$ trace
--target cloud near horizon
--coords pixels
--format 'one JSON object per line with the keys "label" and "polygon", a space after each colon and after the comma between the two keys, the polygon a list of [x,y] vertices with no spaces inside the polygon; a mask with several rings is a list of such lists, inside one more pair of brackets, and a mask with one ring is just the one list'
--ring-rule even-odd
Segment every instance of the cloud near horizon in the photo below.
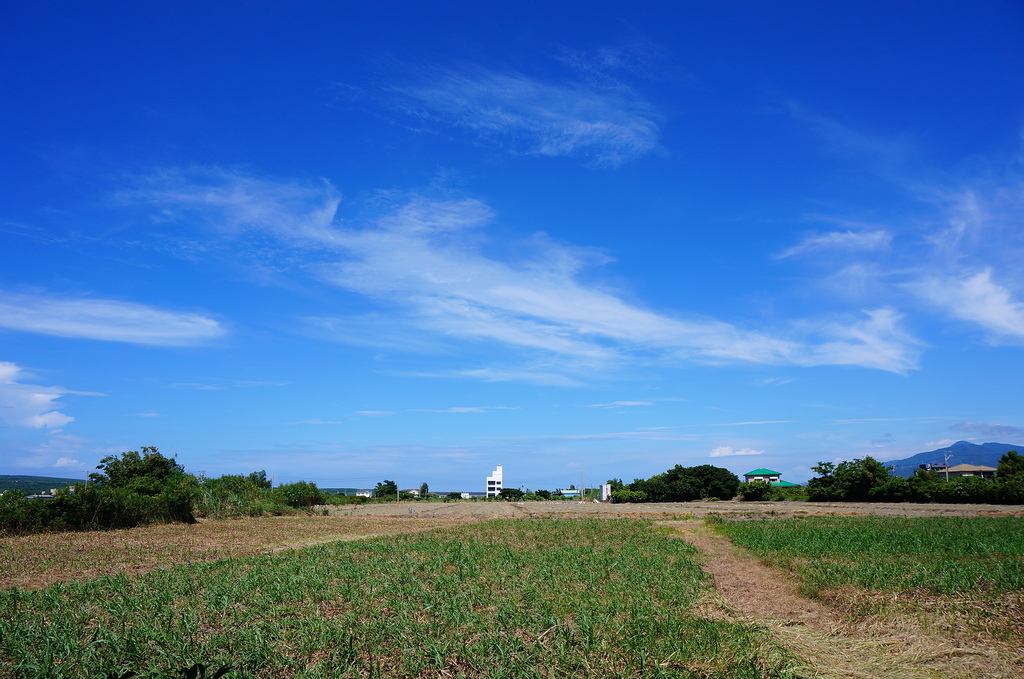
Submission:
{"label": "cloud near horizon", "polygon": [[721,446],[715,448],[710,452],[709,457],[743,456],[750,455],[760,455],[764,453],[764,451],[749,448],[735,449],[730,446]]}
{"label": "cloud near horizon", "polygon": [[60,387],[29,384],[22,381],[26,376],[23,370],[16,364],[9,362],[0,362],[0,421],[13,425],[39,429],[44,428],[55,429],[71,422],[75,419],[62,413],[57,409],[62,406],[56,402],[63,394],[70,392]]}
{"label": "cloud near horizon", "polygon": [[1008,437],[1013,436],[1024,437],[1024,429],[1015,426],[984,422],[963,421],[949,426],[948,430],[970,433],[976,433],[984,436],[999,437]]}

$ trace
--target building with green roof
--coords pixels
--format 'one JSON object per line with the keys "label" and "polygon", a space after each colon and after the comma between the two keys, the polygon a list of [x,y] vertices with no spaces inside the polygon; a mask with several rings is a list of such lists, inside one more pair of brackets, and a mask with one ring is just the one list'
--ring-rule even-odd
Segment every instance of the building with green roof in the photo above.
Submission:
{"label": "building with green roof", "polygon": [[797,487],[799,484],[781,480],[781,473],[773,470],[762,468],[758,468],[743,475],[746,482],[759,481],[764,481],[769,483],[774,486],[783,487]]}

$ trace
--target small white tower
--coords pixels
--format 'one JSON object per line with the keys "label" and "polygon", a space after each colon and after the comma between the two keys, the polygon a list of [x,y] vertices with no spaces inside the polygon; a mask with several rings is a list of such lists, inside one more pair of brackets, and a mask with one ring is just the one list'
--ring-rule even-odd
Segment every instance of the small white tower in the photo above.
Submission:
{"label": "small white tower", "polygon": [[497,497],[502,489],[503,485],[503,473],[501,465],[497,465],[496,469],[486,480],[486,497]]}

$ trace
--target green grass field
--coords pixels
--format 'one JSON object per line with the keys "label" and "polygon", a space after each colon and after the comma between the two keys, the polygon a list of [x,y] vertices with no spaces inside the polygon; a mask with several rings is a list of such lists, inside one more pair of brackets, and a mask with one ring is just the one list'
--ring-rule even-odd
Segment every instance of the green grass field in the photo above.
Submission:
{"label": "green grass field", "polygon": [[995,518],[940,518],[841,517],[731,522],[717,522],[716,527],[734,542],[777,564],[799,573],[810,592],[850,585],[860,588],[885,591],[926,591],[939,594],[974,593],[994,595],[1024,590],[1024,519],[1015,517]]}
{"label": "green grass field", "polygon": [[928,518],[840,517],[730,522],[714,522],[715,527],[735,542],[798,578],[802,592],[845,612],[851,622],[884,621],[891,628],[923,629],[968,646],[975,644],[1020,647],[1024,641],[1024,520],[1019,517],[987,518],[932,517]]}
{"label": "green grass field", "polygon": [[112,577],[30,591],[0,591],[0,664],[13,677],[101,677],[133,670],[140,676],[180,676],[181,667],[234,665],[227,677],[790,677],[791,660],[761,629],[725,619],[706,619],[693,614],[694,605],[708,595],[709,581],[692,559],[694,548],[646,520],[502,520],[415,534],[329,544],[265,556],[172,567],[135,578]]}

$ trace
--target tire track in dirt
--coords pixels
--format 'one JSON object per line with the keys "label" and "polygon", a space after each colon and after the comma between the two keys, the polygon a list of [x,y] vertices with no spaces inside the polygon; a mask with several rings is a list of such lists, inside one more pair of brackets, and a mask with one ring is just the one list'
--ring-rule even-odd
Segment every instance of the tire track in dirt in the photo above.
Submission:
{"label": "tire track in dirt", "polygon": [[826,679],[889,679],[895,677],[911,679],[938,678],[1019,677],[1020,667],[999,657],[997,652],[986,649],[971,650],[957,647],[945,638],[916,629],[909,635],[906,630],[869,629],[859,632],[834,609],[800,595],[796,581],[789,574],[767,565],[750,552],[734,545],[725,537],[716,533],[699,520],[657,522],[677,529],[679,536],[701,551],[699,563],[713,577],[715,586],[722,599],[717,607],[705,605],[700,612],[711,617],[727,617],[765,627],[778,642],[803,661],[802,676]]}

